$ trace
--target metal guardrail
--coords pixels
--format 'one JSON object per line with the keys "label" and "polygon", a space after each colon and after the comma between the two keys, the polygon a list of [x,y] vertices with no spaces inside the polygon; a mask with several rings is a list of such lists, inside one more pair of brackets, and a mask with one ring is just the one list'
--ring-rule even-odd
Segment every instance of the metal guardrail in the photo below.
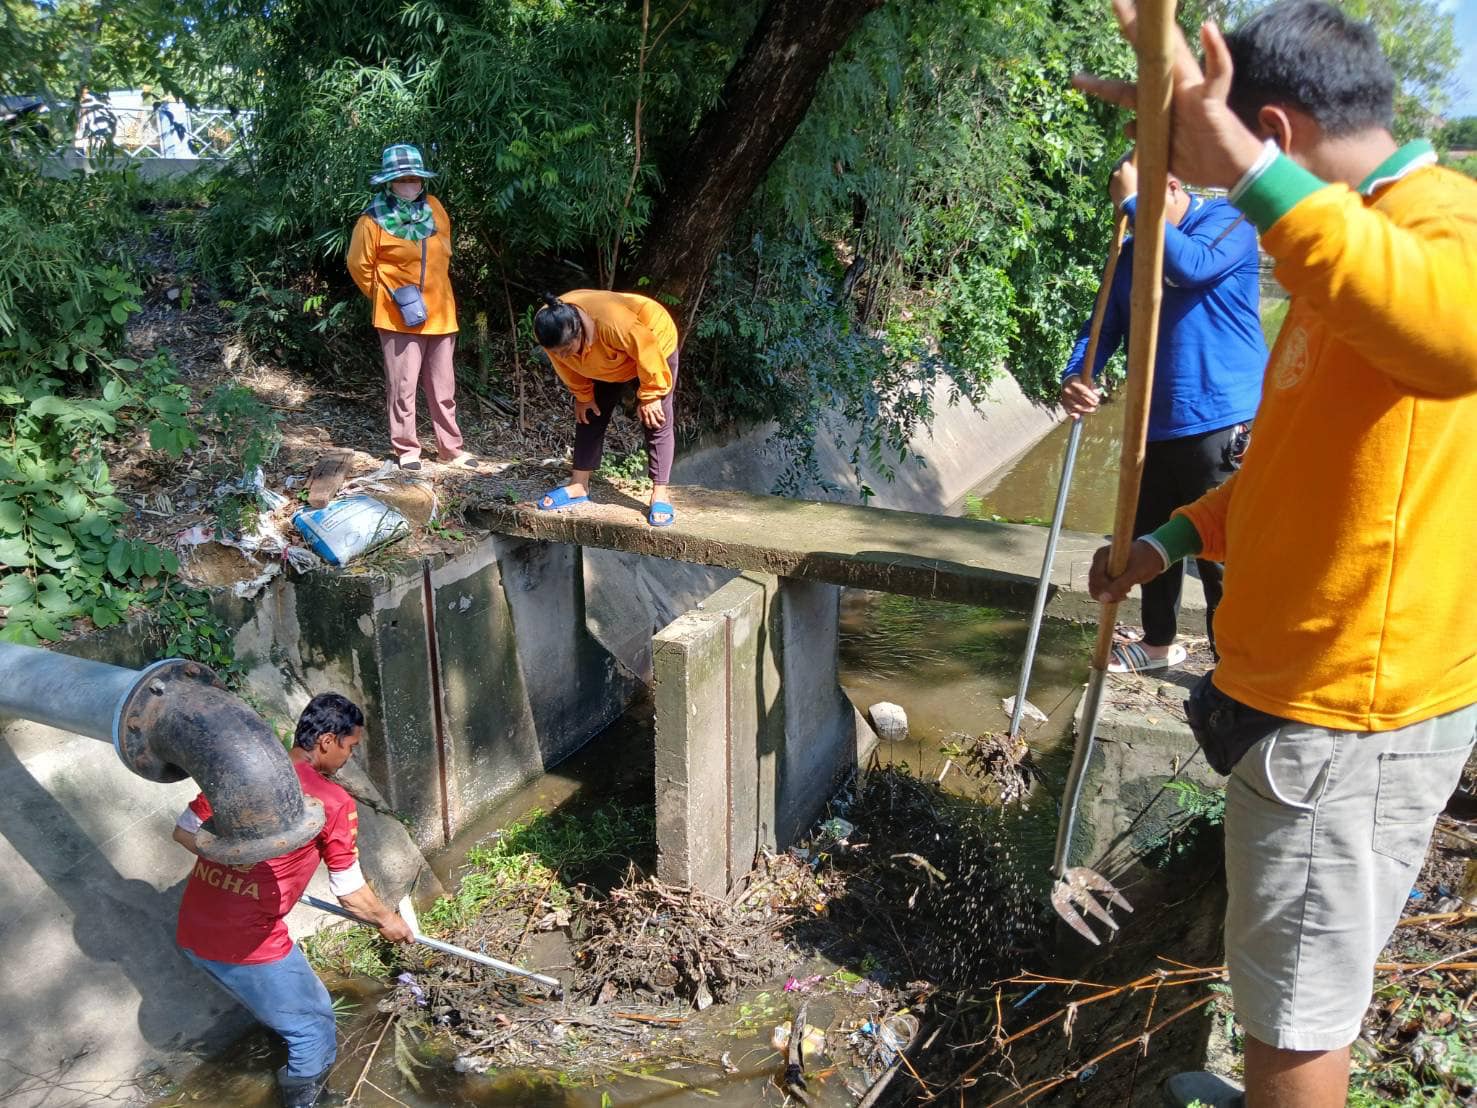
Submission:
{"label": "metal guardrail", "polygon": [[85,101],[73,149],[85,155],[114,154],[134,161],[160,159],[225,161],[240,152],[249,138],[254,112],[210,107],[191,107],[177,102],[143,106],[118,104],[99,98]]}

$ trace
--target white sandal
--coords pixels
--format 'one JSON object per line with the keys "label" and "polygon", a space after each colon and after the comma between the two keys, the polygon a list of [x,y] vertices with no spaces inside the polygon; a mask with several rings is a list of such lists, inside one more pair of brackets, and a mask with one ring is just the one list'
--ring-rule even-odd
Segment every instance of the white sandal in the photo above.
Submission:
{"label": "white sandal", "polygon": [[1144,646],[1139,643],[1120,643],[1113,646],[1107,673],[1134,673],[1171,668],[1185,662],[1188,652],[1179,643],[1171,644],[1167,656],[1160,658],[1150,656]]}

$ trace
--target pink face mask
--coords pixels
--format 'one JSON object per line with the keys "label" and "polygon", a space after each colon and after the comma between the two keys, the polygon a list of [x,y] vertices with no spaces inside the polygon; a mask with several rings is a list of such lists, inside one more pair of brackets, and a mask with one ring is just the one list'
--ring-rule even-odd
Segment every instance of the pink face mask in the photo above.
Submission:
{"label": "pink face mask", "polygon": [[420,179],[396,180],[391,185],[392,192],[399,198],[408,201],[416,199],[423,190],[423,183]]}

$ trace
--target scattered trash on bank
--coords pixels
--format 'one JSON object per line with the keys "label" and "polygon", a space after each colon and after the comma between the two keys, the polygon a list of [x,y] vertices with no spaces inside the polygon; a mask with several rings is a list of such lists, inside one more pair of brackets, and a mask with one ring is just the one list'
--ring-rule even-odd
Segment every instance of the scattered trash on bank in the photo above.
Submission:
{"label": "scattered trash on bank", "polygon": [[[826,1035],[823,1030],[809,1023],[804,1023],[800,1044],[806,1058],[823,1053],[826,1046]],[[793,1022],[788,1020],[772,1028],[771,1044],[776,1051],[786,1051],[792,1038]]]}

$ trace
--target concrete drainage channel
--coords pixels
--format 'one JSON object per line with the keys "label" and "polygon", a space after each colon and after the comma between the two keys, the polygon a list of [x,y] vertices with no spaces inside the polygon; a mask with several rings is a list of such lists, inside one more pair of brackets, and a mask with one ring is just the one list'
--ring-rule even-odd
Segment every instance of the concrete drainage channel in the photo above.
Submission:
{"label": "concrete drainage channel", "polygon": [[[662,879],[722,895],[744,876],[757,847],[782,847],[806,829],[833,789],[866,755],[874,739],[838,686],[836,586],[751,573],[735,575],[554,543],[490,537],[451,556],[278,581],[253,604],[222,598],[255,700],[276,720],[291,721],[311,693],[336,688],[356,697],[370,718],[363,765],[346,770],[345,782],[361,799],[361,840],[366,869],[384,894],[437,891],[421,852],[443,846],[494,803],[580,748],[623,712],[649,676],[655,682],[658,869]],[[28,971],[0,983],[0,1036],[8,1062],[40,1077],[6,1084],[8,1104],[42,1103],[64,1083],[116,1090],[147,1084],[143,1069],[172,1066],[222,1045],[244,1024],[240,1011],[198,979],[172,946],[173,916],[189,861],[169,841],[170,826],[196,786],[150,784],[100,753],[94,740],[14,722],[0,745],[0,787],[11,801],[0,815],[0,945]],[[1193,747],[1167,705],[1158,727],[1143,706],[1127,709],[1118,732],[1107,719],[1092,834],[1078,846],[1087,865],[1131,858],[1178,814],[1163,784],[1182,769]],[[70,647],[137,668],[156,658],[160,646],[134,628]],[[302,911],[289,921],[300,934],[324,921]]]}
{"label": "concrete drainage channel", "polygon": [[[339,688],[360,701],[369,725],[362,765],[347,767],[341,779],[361,800],[361,845],[367,873],[391,900],[408,891],[438,892],[420,852],[445,845],[490,805],[584,745],[621,714],[642,688],[642,679],[597,640],[587,625],[585,559],[579,547],[490,537],[454,556],[403,563],[382,570],[311,574],[275,584],[253,604],[222,597],[253,700],[277,721],[290,722],[313,692]],[[168,838],[175,818],[197,789],[191,780],[161,787],[134,776],[90,739],[15,720],[4,729],[0,774],[11,817],[0,816],[0,884],[3,888],[0,945],[43,973],[9,975],[0,988],[0,1035],[10,1064],[47,1078],[5,1084],[8,1104],[42,1103],[62,1081],[122,1089],[140,1080],[140,1067],[175,1067],[201,1047],[219,1047],[244,1025],[240,1011],[199,980],[172,945],[173,916],[189,861]],[[697,851],[727,809],[665,805],[661,870],[671,878],[723,892],[758,841],[772,846],[809,824],[831,786],[857,762],[858,719],[836,683],[836,587],[767,579],[735,582],[756,637],[728,637],[716,667],[685,669],[680,648],[706,619],[699,610],[657,641],[658,761],[695,786],[712,777],[748,807],[740,823],[750,836],[712,870]],[[732,719],[742,711],[733,680],[736,666],[775,677],[765,694],[766,731],[744,760],[734,753]],[[160,652],[146,628],[133,627],[72,647],[140,668]],[[607,559],[595,587],[609,591],[632,586],[630,560]],[[708,760],[715,719],[732,758],[718,774]],[[300,934],[324,922],[299,910],[289,921]],[[703,596],[715,575],[687,575],[690,591]]]}
{"label": "concrete drainage channel", "polygon": [[[311,692],[340,688],[361,701],[370,722],[363,766],[347,770],[345,783],[360,797],[362,850],[371,878],[387,895],[438,891],[420,851],[441,846],[498,799],[579,748],[620,714],[642,686],[630,638],[617,644],[632,664],[623,663],[592,634],[611,613],[587,611],[586,595],[638,594],[636,559],[605,557],[593,574],[578,547],[492,537],[452,557],[405,563],[379,571],[316,574],[277,583],[252,606],[228,599],[251,692],[273,718],[291,721]],[[160,786],[137,778],[88,738],[66,736],[34,724],[12,723],[0,745],[0,786],[10,801],[0,819],[0,883],[4,884],[0,944],[32,972],[8,975],[0,989],[1,1036],[10,1062],[47,1078],[14,1086],[6,1103],[41,1103],[63,1082],[126,1088],[151,1066],[171,1067],[227,1042],[245,1022],[229,1000],[205,988],[172,946],[173,916],[188,863],[168,839],[174,818],[196,789],[192,781]],[[835,786],[864,758],[874,739],[838,686],[836,649],[839,588],[746,573],[709,592],[714,576],[687,575],[683,583],[695,602],[648,637],[657,711],[656,791],[660,877],[722,894],[744,875],[757,846],[781,847],[807,827]],[[1141,705],[1106,721],[1095,813],[1080,848],[1090,865],[1130,859],[1177,812],[1162,783],[1181,769],[1194,747],[1172,720],[1172,696],[1157,728]],[[137,668],[157,656],[158,646],[133,630],[73,646]],[[302,910],[290,921],[300,934],[324,922]]]}

